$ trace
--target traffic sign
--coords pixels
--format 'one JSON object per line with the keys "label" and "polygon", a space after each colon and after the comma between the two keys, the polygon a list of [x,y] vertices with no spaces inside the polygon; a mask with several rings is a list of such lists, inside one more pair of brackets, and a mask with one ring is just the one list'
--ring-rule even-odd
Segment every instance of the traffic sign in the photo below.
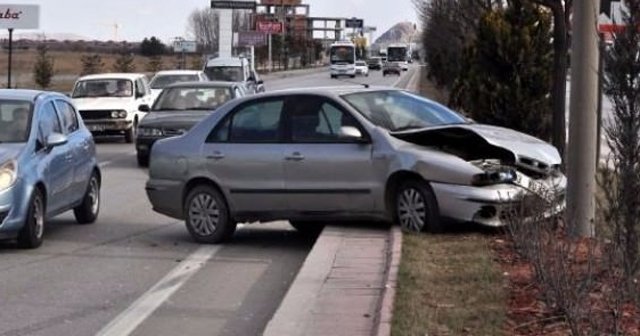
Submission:
{"label": "traffic sign", "polygon": [[173,46],[174,52],[183,53],[195,53],[197,50],[197,43],[194,41],[189,41],[179,40],[174,42]]}
{"label": "traffic sign", "polygon": [[227,0],[211,0],[211,8],[216,9],[238,9],[255,10],[257,5],[255,1],[237,0],[239,1]]}
{"label": "traffic sign", "polygon": [[238,32],[238,46],[261,46],[266,44],[265,34],[261,32],[253,31]]}
{"label": "traffic sign", "polygon": [[348,28],[363,28],[363,19],[359,19],[354,18],[350,19],[347,19],[345,23],[345,27]]}
{"label": "traffic sign", "polygon": [[260,21],[256,22],[256,30],[263,33],[270,34],[281,34],[283,31],[283,25],[281,22],[265,21]]}

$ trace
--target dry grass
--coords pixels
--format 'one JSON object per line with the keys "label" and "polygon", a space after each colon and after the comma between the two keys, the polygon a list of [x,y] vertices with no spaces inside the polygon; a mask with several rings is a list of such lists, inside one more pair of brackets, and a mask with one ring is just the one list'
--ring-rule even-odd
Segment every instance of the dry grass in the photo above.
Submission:
{"label": "dry grass", "polygon": [[[75,79],[82,71],[82,64],[81,59],[83,55],[88,54],[83,52],[61,51],[52,51],[48,53],[54,58],[54,68],[55,76],[53,82],[53,86],[49,89],[59,91],[70,91]],[[37,50],[29,49],[31,50],[15,50],[13,54],[12,81],[17,87],[24,88],[34,88],[33,75],[32,75],[37,56]],[[6,82],[8,58],[8,53],[5,49],[0,55],[0,82],[2,87],[6,86]],[[106,72],[111,72],[117,56],[116,54],[100,53],[100,54],[105,65],[103,69]],[[146,73],[149,58],[137,55],[134,57],[135,71]],[[163,63],[164,69],[175,69],[178,65],[179,60],[177,56],[163,56]],[[186,66],[191,67],[195,61],[200,59],[200,56],[192,55],[186,58]]]}
{"label": "dry grass", "polygon": [[392,335],[502,335],[505,319],[506,301],[502,274],[499,265],[493,261],[489,243],[491,238],[481,234],[453,234],[449,235],[405,235],[403,241],[402,261],[400,266],[398,289],[395,301]]}
{"label": "dry grass", "polygon": [[420,83],[420,91],[422,95],[428,98],[438,102],[442,104],[446,105],[449,99],[449,93],[437,87],[429,79],[425,78],[428,71],[425,68],[422,72],[422,76]]}

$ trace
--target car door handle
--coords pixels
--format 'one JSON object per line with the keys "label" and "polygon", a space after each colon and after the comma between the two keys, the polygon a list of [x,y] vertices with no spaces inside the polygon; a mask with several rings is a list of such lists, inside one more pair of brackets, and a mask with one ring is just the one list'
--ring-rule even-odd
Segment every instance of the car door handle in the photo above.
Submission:
{"label": "car door handle", "polygon": [[217,151],[215,152],[211,153],[213,154],[207,156],[207,159],[214,160],[219,160],[224,158],[226,156],[222,153]]}
{"label": "car door handle", "polygon": [[301,161],[305,159],[305,158],[302,154],[298,152],[295,152],[290,155],[285,157],[286,160],[293,161]]}

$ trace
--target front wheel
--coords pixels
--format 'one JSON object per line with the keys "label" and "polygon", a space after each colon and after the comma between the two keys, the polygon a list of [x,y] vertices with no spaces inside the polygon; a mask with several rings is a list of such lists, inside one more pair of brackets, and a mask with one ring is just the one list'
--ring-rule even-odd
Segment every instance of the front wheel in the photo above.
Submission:
{"label": "front wheel", "polygon": [[236,223],[230,218],[227,205],[222,194],[214,188],[209,186],[198,186],[189,192],[185,203],[186,221],[187,228],[194,240],[200,243],[215,244],[221,243],[227,240],[232,236],[236,229]]}
{"label": "front wheel", "polygon": [[403,230],[411,232],[420,232],[426,230],[433,233],[439,233],[443,231],[443,227],[441,221],[437,201],[433,192],[428,183],[418,180],[407,180],[400,184],[396,191],[395,200],[396,219]]}
{"label": "front wheel", "polygon": [[100,208],[100,183],[97,174],[94,172],[91,177],[86,191],[81,204],[77,207],[73,209],[76,220],[79,224],[90,224],[95,222],[98,216]]}
{"label": "front wheel", "polygon": [[27,216],[23,227],[20,231],[17,238],[17,243],[20,248],[31,249],[37,248],[42,244],[43,240],[46,204],[42,192],[36,188],[33,192],[29,205]]}

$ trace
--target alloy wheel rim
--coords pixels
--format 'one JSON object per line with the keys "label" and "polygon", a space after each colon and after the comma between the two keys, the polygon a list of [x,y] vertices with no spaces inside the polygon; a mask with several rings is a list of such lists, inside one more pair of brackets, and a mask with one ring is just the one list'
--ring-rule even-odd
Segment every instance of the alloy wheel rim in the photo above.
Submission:
{"label": "alloy wheel rim", "polygon": [[37,196],[34,200],[33,207],[34,232],[36,238],[41,239],[43,235],[44,228],[44,224],[43,203],[41,197]]}
{"label": "alloy wheel rim", "polygon": [[416,232],[422,231],[426,223],[427,210],[425,201],[423,195],[417,190],[413,188],[410,188],[403,190],[398,199],[398,217],[402,228],[409,231]]}
{"label": "alloy wheel rim", "polygon": [[92,214],[96,214],[98,211],[100,198],[99,193],[99,188],[97,180],[93,177],[90,182],[90,186],[89,193],[88,195],[91,206],[91,210]]}
{"label": "alloy wheel rim", "polygon": [[215,199],[209,194],[202,193],[197,195],[193,198],[189,207],[189,223],[192,229],[200,236],[209,236],[215,232],[220,220],[220,209]]}

